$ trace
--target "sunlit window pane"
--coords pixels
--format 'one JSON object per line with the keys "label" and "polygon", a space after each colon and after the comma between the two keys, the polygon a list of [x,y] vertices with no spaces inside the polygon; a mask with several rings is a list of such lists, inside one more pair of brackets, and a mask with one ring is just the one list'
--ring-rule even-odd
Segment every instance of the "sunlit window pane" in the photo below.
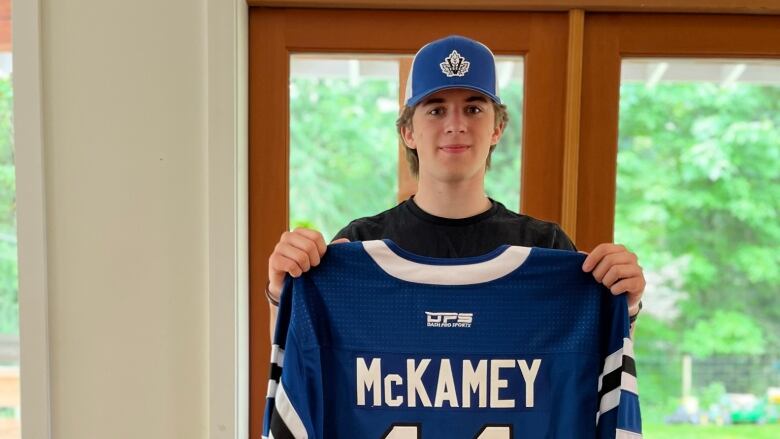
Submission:
{"label": "sunlit window pane", "polygon": [[398,142],[394,124],[398,113],[399,74],[398,61],[390,57],[337,55],[294,55],[291,60],[290,95],[290,225],[311,227],[321,231],[328,241],[352,219],[381,212],[396,205],[398,152]]}
{"label": "sunlit window pane", "polygon": [[509,120],[503,136],[492,155],[490,168],[486,176],[485,184],[486,192],[491,198],[501,202],[510,210],[519,211],[520,203],[520,185],[522,125],[523,93],[524,88],[523,75],[523,57],[497,57],[497,69],[499,84],[499,96],[507,107],[509,115]]}
{"label": "sunlit window pane", "polygon": [[0,439],[17,439],[21,437],[20,418],[19,330],[16,206],[16,195],[13,132],[13,64],[12,51],[10,1],[0,0]]}
{"label": "sunlit window pane", "polygon": [[644,311],[636,331],[636,353],[646,437],[659,438],[700,437],[780,437],[780,313],[780,99],[780,62],[744,60],[625,59],[622,69],[615,238],[639,254],[648,281]]}

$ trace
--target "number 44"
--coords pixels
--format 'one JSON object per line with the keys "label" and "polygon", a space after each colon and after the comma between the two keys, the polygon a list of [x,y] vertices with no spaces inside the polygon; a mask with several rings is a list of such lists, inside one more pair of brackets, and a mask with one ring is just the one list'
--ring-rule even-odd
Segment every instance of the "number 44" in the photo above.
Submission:
{"label": "number 44", "polygon": [[[381,439],[422,439],[420,424],[393,424],[385,433]],[[481,429],[472,439],[513,439],[511,425],[484,425]]]}

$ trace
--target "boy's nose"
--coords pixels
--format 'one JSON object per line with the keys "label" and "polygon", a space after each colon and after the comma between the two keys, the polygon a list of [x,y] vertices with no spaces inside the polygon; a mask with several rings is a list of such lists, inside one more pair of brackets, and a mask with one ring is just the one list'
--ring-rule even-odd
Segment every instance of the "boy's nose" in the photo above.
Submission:
{"label": "boy's nose", "polygon": [[451,113],[447,116],[445,128],[447,133],[460,133],[465,132],[466,128],[464,117],[456,112],[449,112]]}

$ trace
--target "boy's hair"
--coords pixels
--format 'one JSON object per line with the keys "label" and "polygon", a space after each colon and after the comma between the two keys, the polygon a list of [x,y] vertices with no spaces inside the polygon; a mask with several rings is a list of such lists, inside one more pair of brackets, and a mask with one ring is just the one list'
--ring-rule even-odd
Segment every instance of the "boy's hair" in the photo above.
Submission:
{"label": "boy's hair", "polygon": [[[403,139],[402,128],[406,128],[413,130],[412,120],[416,105],[411,107],[407,106],[403,107],[396,122],[396,126],[400,141],[405,145],[405,156],[411,172],[413,176],[417,177],[419,173],[419,160],[417,150],[408,147]],[[493,106],[495,118],[494,127],[497,127],[502,124],[506,128],[508,120],[508,113],[506,105],[490,101]],[[489,153],[486,162],[486,169],[490,169],[491,157],[496,145],[490,145]]]}

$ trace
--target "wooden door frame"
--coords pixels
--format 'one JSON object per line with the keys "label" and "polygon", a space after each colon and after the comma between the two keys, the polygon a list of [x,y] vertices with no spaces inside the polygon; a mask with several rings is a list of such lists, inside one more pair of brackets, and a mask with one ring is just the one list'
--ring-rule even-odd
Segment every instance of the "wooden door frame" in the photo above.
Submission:
{"label": "wooden door frame", "polygon": [[576,9],[597,12],[688,13],[707,14],[780,14],[780,3],[776,0],[644,0],[640,2],[635,0],[484,0],[477,2],[469,0],[300,0],[246,0],[250,6],[278,7],[352,8],[371,9],[439,10],[482,10],[505,11],[568,11]]}
{"label": "wooden door frame", "polygon": [[566,14],[560,13],[330,10],[251,8],[249,14],[249,245],[250,289],[250,435],[260,437],[268,374],[268,310],[263,290],[266,284],[268,258],[283,231],[288,229],[289,104],[288,85],[290,53],[301,52],[391,53],[412,54],[425,43],[448,34],[459,33],[478,39],[490,47],[496,55],[524,55],[526,88],[523,105],[532,111],[523,111],[522,210],[537,217],[560,222],[564,123],[566,56],[568,22]]}
{"label": "wooden door frame", "polygon": [[577,217],[578,245],[581,249],[589,250],[599,243],[613,241],[616,190],[619,93],[621,60],[626,57],[746,58],[780,58],[780,16],[713,15],[699,16],[676,14],[587,14],[585,27],[581,125],[577,191]]}

